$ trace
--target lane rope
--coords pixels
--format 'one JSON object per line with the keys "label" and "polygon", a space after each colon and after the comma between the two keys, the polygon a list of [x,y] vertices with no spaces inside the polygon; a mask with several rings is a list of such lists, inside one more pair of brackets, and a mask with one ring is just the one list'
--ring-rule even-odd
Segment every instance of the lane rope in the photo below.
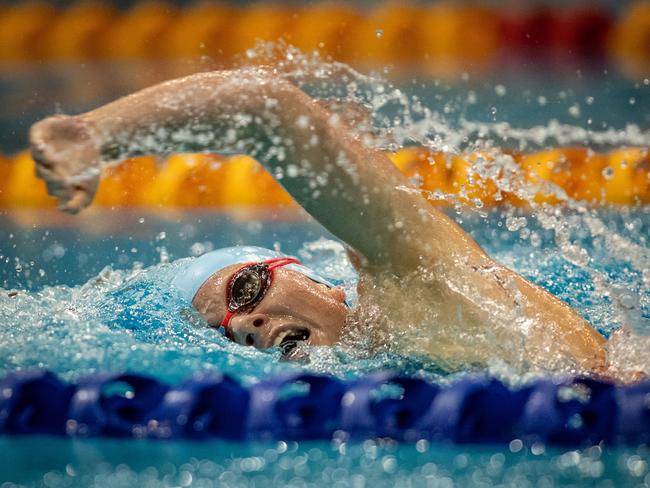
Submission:
{"label": "lane rope", "polygon": [[[458,202],[489,207],[506,203],[518,206],[533,204],[560,204],[568,198],[584,202],[590,206],[611,205],[642,205],[650,203],[650,153],[647,148],[632,147],[615,149],[606,153],[597,153],[583,147],[558,148],[532,153],[510,153],[497,155],[478,152],[458,155],[446,154],[416,147],[404,149],[389,155],[392,161],[424,195],[432,204],[447,205]],[[193,208],[215,208],[231,206],[275,207],[296,205],[287,192],[254,160],[246,156],[221,156],[213,154],[174,154],[162,166],[152,157],[144,156],[130,159],[105,171],[93,204],[98,207]],[[48,208],[57,206],[55,199],[47,195],[45,183],[35,177],[34,162],[26,150],[11,158],[0,158],[0,208]],[[513,175],[501,166],[498,157],[509,158],[519,168],[513,181],[505,181]]]}
{"label": "lane rope", "polygon": [[552,445],[622,444],[637,445],[650,442],[650,380],[624,386],[586,378],[541,379],[517,389],[509,388],[498,380],[484,377],[468,377],[443,386],[422,379],[381,372],[351,381],[343,381],[331,376],[304,374],[277,376],[247,387],[224,375],[216,374],[193,377],[173,386],[141,374],[102,374],[85,377],[74,383],[64,382],[49,371],[12,373],[0,380],[0,435],[46,434],[75,437],[111,437],[256,440],[357,439],[388,437],[409,443],[422,439],[455,443],[480,443],[503,444],[518,438],[527,445],[537,442]]}

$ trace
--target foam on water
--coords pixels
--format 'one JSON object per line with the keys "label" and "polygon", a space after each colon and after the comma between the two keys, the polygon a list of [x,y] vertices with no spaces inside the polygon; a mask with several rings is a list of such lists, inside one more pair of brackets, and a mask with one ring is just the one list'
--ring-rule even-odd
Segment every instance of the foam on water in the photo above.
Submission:
{"label": "foam on water", "polygon": [[[243,63],[264,63],[272,59],[278,76],[287,78],[317,98],[326,99],[341,117],[354,116],[367,123],[353,124],[363,142],[378,148],[392,150],[412,144],[452,154],[477,150],[490,156],[477,158],[472,169],[480,179],[494,185],[494,198],[500,201],[505,190],[530,203],[529,211],[508,207],[494,214],[485,210],[482,202],[462,194],[455,198],[454,219],[469,228],[492,256],[565,299],[607,336],[615,329],[624,328],[611,343],[610,360],[617,369],[650,372],[649,312],[650,256],[646,243],[647,213],[642,209],[622,209],[620,216],[609,215],[570,198],[559,188],[546,183],[543,188],[563,204],[559,206],[536,203],[535,195],[543,185],[529,182],[509,154],[501,149],[505,142],[523,150],[578,143],[600,150],[623,145],[647,145],[650,134],[633,124],[623,128],[592,129],[550,121],[545,125],[520,129],[500,121],[476,122],[454,114],[457,120],[451,124],[452,113],[464,107],[433,107],[378,76],[365,76],[342,64],[324,61],[317,56],[307,56],[287,46],[262,44]],[[341,375],[356,374],[381,366],[436,376],[440,366],[416,356],[399,354],[403,351],[384,348],[378,357],[358,352],[354,347],[312,348],[310,365],[289,365],[278,362],[279,351],[263,352],[231,344],[205,325],[197,315],[184,307],[165,286],[178,263],[163,263],[149,268],[122,270],[110,266],[81,287],[47,286],[33,292],[19,292],[15,297],[0,293],[0,318],[3,322],[0,352],[2,373],[18,369],[49,368],[71,378],[89,372],[124,369],[152,373],[167,379],[177,379],[197,371],[220,370],[249,382],[278,371],[302,367]],[[282,160],[282,144],[263,149],[255,139],[239,139],[239,134],[217,134],[209,127],[199,124],[175,129],[172,135],[159,126],[125,144],[125,153],[143,153],[158,147],[166,138],[196,149],[219,143],[229,150],[249,149],[262,159]],[[305,242],[301,257],[353,289],[353,277],[343,251],[331,242]],[[193,93],[180,92],[159,102],[166,107],[177,106]],[[419,324],[426,332],[438,324]],[[492,365],[493,372],[503,372],[499,365]],[[289,170],[280,177],[293,178]],[[398,188],[394,191],[416,191],[409,188]]]}
{"label": "foam on water", "polygon": [[[650,288],[650,257],[642,221],[623,207],[621,219],[602,218],[602,214],[589,204],[569,198],[561,188],[545,182],[530,182],[507,151],[511,146],[520,151],[533,151],[550,147],[578,145],[602,151],[623,146],[648,147],[650,132],[630,122],[623,128],[603,126],[598,129],[591,126],[591,119],[586,120],[586,127],[562,123],[554,119],[545,124],[521,129],[497,120],[497,107],[490,108],[494,119],[489,122],[468,121],[463,115],[469,103],[477,103],[468,96],[468,100],[453,107],[448,104],[438,107],[427,106],[419,97],[409,95],[380,76],[366,76],[341,63],[323,61],[317,54],[307,56],[288,46],[273,44],[260,44],[256,50],[247,52],[253,63],[272,63],[280,73],[315,97],[337,100],[365,108],[372,119],[371,130],[363,124],[355,124],[353,129],[365,143],[387,151],[414,144],[451,154],[478,150],[488,156],[479,156],[474,160],[472,171],[479,184],[495,186],[491,198],[502,201],[502,191],[511,192],[531,206],[528,212],[506,207],[502,214],[507,229],[517,235],[519,241],[527,241],[535,248],[539,248],[540,233],[547,232],[552,240],[553,256],[571,264],[585,287],[590,288],[604,306],[597,313],[587,314],[589,320],[607,336],[614,329],[620,329],[609,346],[609,359],[614,370],[650,373],[650,325],[648,313],[648,292]],[[430,197],[433,201],[442,197],[455,201],[458,213],[472,211],[487,224],[491,224],[480,200],[470,198],[461,191],[460,197],[433,192]],[[540,275],[536,272],[547,253],[535,254],[530,273],[515,264],[514,254],[506,251],[499,261],[540,282]],[[542,284],[580,310],[579,298],[586,298],[584,293],[568,296],[561,287],[552,286],[552,280]],[[579,117],[579,105],[568,99],[566,92],[560,92],[558,99],[567,101],[568,111],[575,119]],[[559,201],[559,206],[537,203],[535,196],[541,191]],[[500,97],[506,92],[505,86],[497,85],[494,89]],[[587,104],[594,105],[593,97],[587,97]],[[396,191],[412,191],[406,187]]]}
{"label": "foam on water", "polygon": [[[310,371],[330,373],[345,377],[366,373],[384,367],[443,381],[441,365],[423,358],[384,348],[377,355],[351,347],[311,348],[309,364],[293,364],[279,361],[279,351],[259,351],[234,344],[210,328],[169,289],[168,284],[180,262],[168,262],[168,251],[159,247],[146,251],[146,235],[139,241],[129,241],[129,247],[138,248],[138,257],[149,265],[127,263],[125,270],[110,266],[80,285],[34,285],[30,291],[15,285],[0,292],[0,373],[39,368],[51,369],[67,379],[74,379],[89,373],[127,370],[149,374],[168,381],[176,381],[196,372],[222,371],[246,382],[255,381],[271,374],[304,368]],[[522,210],[511,214],[493,210],[484,217],[467,211],[456,216],[486,250],[500,262],[514,269],[567,302],[607,336],[624,323],[632,323],[639,332],[633,338],[621,333],[612,341],[613,353],[624,369],[643,370],[647,368],[647,342],[639,334],[647,333],[650,314],[650,294],[640,271],[630,264],[625,255],[615,253],[588,238],[581,242],[581,246],[592,258],[587,264],[568,259],[556,244],[555,231],[543,227]],[[341,245],[329,239],[308,240],[310,233],[296,223],[288,226],[287,233],[303,243],[290,251],[335,282],[344,283],[349,294],[354,297],[356,276]],[[640,210],[615,213],[605,210],[598,212],[598,219],[623,239],[637,246],[650,227],[650,213]],[[195,237],[169,250],[172,256],[183,255],[185,248],[199,250],[224,245],[224,240],[203,241],[223,224],[195,224]],[[43,279],[47,283],[54,262],[45,263],[41,256],[49,254],[50,245],[37,246],[34,254],[35,266],[25,264],[18,276],[43,266],[47,272]],[[248,243],[259,233],[275,240],[278,224],[258,222],[253,234],[239,236]],[[174,236],[186,231],[183,224],[166,224],[168,245],[173,246]],[[519,376],[498,364],[492,364],[492,372],[516,383]],[[603,279],[611,294],[604,295],[591,277],[595,274]],[[73,242],[58,238],[56,242],[63,249],[71,249]],[[570,222],[581,217],[567,212],[562,216]],[[538,237],[521,238],[522,229]],[[98,246],[90,245],[80,251],[88,254]],[[616,307],[616,299],[627,313],[623,316]],[[22,246],[22,255],[26,256],[28,246]],[[95,214],[81,219],[98,219]],[[423,324],[424,330],[436,324]]]}
{"label": "foam on water", "polygon": [[[0,281],[0,376],[15,370],[50,369],[70,381],[89,373],[130,371],[149,374],[166,381],[177,381],[195,372],[222,371],[248,384],[275,373],[304,369],[347,377],[387,368],[442,381],[449,379],[435,362],[388,349],[373,355],[349,347],[311,348],[309,364],[281,363],[279,351],[258,351],[233,344],[211,329],[166,286],[179,264],[173,259],[240,242],[269,246],[293,235],[300,243],[289,251],[333,280],[343,282],[352,295],[356,277],[340,245],[328,238],[318,238],[294,224],[281,231],[277,222],[255,221],[235,227],[220,222],[216,232],[191,213],[178,216],[190,222],[165,224],[161,239],[146,236],[122,213],[116,218],[127,221],[128,239],[112,228],[97,230],[105,215],[91,213],[79,216],[78,233],[58,234],[47,224],[21,225],[18,216],[0,217],[0,258],[5,266]],[[436,106],[393,86],[380,76],[364,76],[342,64],[325,62],[317,56],[306,56],[290,48],[265,44],[249,52],[244,64],[273,60],[279,72],[315,96],[329,99],[329,105],[344,117],[359,117],[356,127],[365,143],[392,150],[412,143],[451,153],[478,149],[491,156],[475,160],[474,171],[484,180],[494,184],[495,200],[505,190],[530,203],[530,209],[486,210],[479,200],[457,199],[450,213],[495,259],[565,300],[609,339],[610,359],[615,370],[650,373],[650,254],[647,239],[650,229],[650,211],[646,208],[595,209],[570,199],[560,188],[547,187],[563,205],[558,207],[535,203],[538,187],[526,180],[502,146],[524,151],[570,144],[585,144],[596,151],[624,145],[648,146],[650,134],[638,126],[592,128],[553,120],[533,127],[519,127],[497,120],[499,105],[492,106],[490,122],[471,120],[465,116],[467,107],[477,104],[474,92],[455,102],[440,98]],[[399,445],[387,439],[362,442],[202,443],[0,437],[2,487],[31,486],[65,487],[70,486],[321,486],[529,486],[650,486],[650,453],[645,446],[616,449],[600,446],[565,450],[513,440],[508,447],[436,445],[421,440],[412,445]],[[214,136],[193,126],[177,134],[189,147],[205,145]],[[133,143],[133,152],[154,148],[169,134],[159,131]],[[526,378],[496,363],[489,371],[515,383]],[[103,232],[111,246],[92,244],[93,232]],[[574,100],[567,100],[567,110],[576,117],[581,113]],[[117,240],[127,251],[121,254],[107,252]],[[109,265],[100,272],[87,272],[97,261]],[[511,89],[495,85],[499,97],[511,96]],[[182,98],[160,101],[171,106],[182,102]],[[23,238],[2,236],[9,229]],[[85,260],[67,260],[75,252]],[[76,271],[82,278],[65,276]],[[281,157],[280,149],[268,156]]]}
{"label": "foam on water", "polygon": [[[182,263],[183,259],[144,268],[139,263],[127,270],[104,268],[99,274],[80,286],[45,286],[35,291],[1,290],[0,295],[0,376],[18,370],[48,369],[70,380],[91,373],[130,371],[153,375],[167,381],[178,381],[198,372],[220,371],[247,383],[278,373],[304,369],[347,377],[368,373],[381,365],[434,378],[438,371],[435,366],[417,358],[410,358],[387,352],[376,357],[360,356],[352,348],[309,348],[309,363],[282,363],[279,349],[261,351],[236,345],[211,327],[170,288],[169,284]],[[337,242],[322,239],[306,243],[297,253],[303,262],[318,269],[335,283],[341,283],[352,300],[357,296],[354,286],[356,277],[341,245]]]}

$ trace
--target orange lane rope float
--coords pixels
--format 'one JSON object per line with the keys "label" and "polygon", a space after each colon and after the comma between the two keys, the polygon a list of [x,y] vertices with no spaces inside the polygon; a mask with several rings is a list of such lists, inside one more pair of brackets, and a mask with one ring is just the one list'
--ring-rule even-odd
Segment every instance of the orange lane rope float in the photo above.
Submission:
{"label": "orange lane rope float", "polygon": [[[596,153],[583,147],[566,147],[525,154],[478,152],[456,155],[433,152],[423,148],[407,148],[390,155],[392,161],[427,198],[432,204],[445,205],[461,203],[481,208],[508,203],[520,206],[531,204],[561,204],[569,199],[583,201],[591,206],[650,204],[650,153],[648,148],[619,148],[606,153]],[[106,168],[93,205],[104,207],[216,208],[230,206],[295,206],[292,199],[256,161],[246,156],[222,156],[210,154],[175,154],[160,164],[152,157],[144,156],[130,159],[120,165]],[[11,158],[0,158],[0,206],[7,208],[40,208],[56,206],[56,201],[47,195],[45,183],[35,177],[33,161],[26,150]]]}
{"label": "orange lane rope float", "polygon": [[135,2],[130,9],[117,9],[108,1],[77,1],[67,8],[56,8],[43,1],[16,2],[0,8],[0,61],[128,59],[183,59],[207,56],[225,66],[260,40],[275,41],[281,38],[308,52],[316,49],[341,61],[359,64],[406,64],[437,75],[497,66],[502,61],[521,54],[528,60],[532,56],[555,62],[600,61],[608,55],[632,76],[647,75],[650,64],[650,48],[646,40],[650,32],[650,4],[646,1],[634,2],[615,13],[597,5],[573,8],[534,7],[502,10],[496,6],[441,3],[425,5],[387,0],[366,10],[343,3],[333,4],[323,1],[305,5],[259,3],[246,6],[225,3],[199,2],[179,7],[172,2],[149,0]]}

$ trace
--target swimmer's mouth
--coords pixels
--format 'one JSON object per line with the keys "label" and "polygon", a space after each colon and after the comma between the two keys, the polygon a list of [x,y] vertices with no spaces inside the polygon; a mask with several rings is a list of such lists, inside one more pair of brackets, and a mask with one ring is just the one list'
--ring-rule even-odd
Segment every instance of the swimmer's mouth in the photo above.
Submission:
{"label": "swimmer's mouth", "polygon": [[279,346],[282,352],[283,356],[288,356],[297,348],[300,342],[306,342],[310,337],[309,329],[301,328],[299,329],[294,329],[281,332],[278,335],[275,339],[273,345],[275,346]]}

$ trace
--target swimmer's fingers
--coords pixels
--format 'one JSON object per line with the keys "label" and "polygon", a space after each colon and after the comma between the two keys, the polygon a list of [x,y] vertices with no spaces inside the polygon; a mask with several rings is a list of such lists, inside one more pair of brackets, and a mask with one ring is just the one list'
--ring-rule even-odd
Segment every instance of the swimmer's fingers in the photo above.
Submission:
{"label": "swimmer's fingers", "polygon": [[62,210],[74,213],[82,209],[91,202],[99,182],[100,162],[98,143],[87,123],[79,117],[63,116],[54,116],[43,120],[33,125],[30,131],[30,143],[33,158],[36,164],[36,175],[46,182],[49,193],[58,199]]}
{"label": "swimmer's fingers", "polygon": [[59,203],[58,209],[70,213],[76,213],[89,205],[92,201],[97,187],[97,183],[92,181],[78,182],[72,185],[63,185],[56,181],[50,180],[46,180],[47,189],[49,194],[57,199]]}
{"label": "swimmer's fingers", "polygon": [[92,201],[94,196],[94,192],[80,186],[76,186],[67,191],[64,198],[59,198],[59,209],[69,213],[76,213],[88,206]]}

